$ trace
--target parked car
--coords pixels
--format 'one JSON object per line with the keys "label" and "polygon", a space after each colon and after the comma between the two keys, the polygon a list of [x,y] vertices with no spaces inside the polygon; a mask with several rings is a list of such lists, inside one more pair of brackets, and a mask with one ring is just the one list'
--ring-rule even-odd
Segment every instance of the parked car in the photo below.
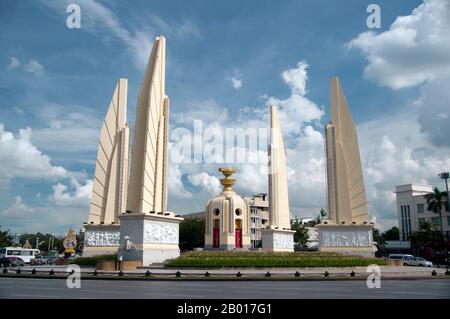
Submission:
{"label": "parked car", "polygon": [[47,264],[48,261],[46,257],[42,256],[36,256],[32,261],[31,259],[31,264],[34,265],[42,265]]}
{"label": "parked car", "polygon": [[389,256],[389,260],[401,260],[403,265],[403,266],[407,266],[409,262],[413,261],[414,260],[414,256],[413,255],[405,254],[390,254]]}
{"label": "parked car", "polygon": [[421,257],[414,257],[413,255],[405,254],[390,254],[389,257],[390,260],[401,260],[404,266],[415,266],[432,267],[433,263]]}
{"label": "parked car", "polygon": [[421,257],[413,257],[415,258],[411,261],[409,261],[408,260],[407,265],[412,266],[428,267],[432,267],[433,265],[433,263]]}
{"label": "parked car", "polygon": [[24,266],[25,264],[25,263],[21,258],[17,257],[4,257],[0,259],[0,266],[3,267],[11,267]]}

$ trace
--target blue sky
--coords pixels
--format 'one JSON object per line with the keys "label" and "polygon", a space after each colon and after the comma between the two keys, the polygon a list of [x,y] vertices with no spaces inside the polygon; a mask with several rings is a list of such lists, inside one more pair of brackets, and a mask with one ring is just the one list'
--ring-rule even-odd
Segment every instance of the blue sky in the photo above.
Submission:
{"label": "blue sky", "polygon": [[[339,75],[359,133],[370,212],[383,229],[396,223],[393,186],[406,183],[442,185],[435,175],[450,167],[448,106],[441,102],[449,98],[444,84],[450,75],[450,46],[448,42],[450,14],[448,2],[444,0],[416,1],[411,0],[377,1],[381,9],[381,28],[369,30],[366,24],[368,1],[290,1],[89,1],[4,1],[0,3],[0,112],[1,135],[0,156],[3,167],[0,171],[0,225],[18,232],[41,230],[64,233],[69,226],[79,227],[87,218],[90,188],[93,175],[99,130],[118,77],[128,78],[128,122],[133,125],[137,94],[154,37],[162,33],[167,39],[166,91],[171,101],[171,128],[191,127],[193,118],[221,127],[263,125],[268,103],[277,103],[284,118],[288,159],[291,215],[315,216],[320,208],[325,206],[323,150],[323,126],[328,120],[329,91],[328,84],[330,76]],[[206,202],[218,189],[217,165],[197,164],[178,165],[171,163],[169,208],[181,214],[202,210]],[[265,191],[267,177],[256,173],[251,167],[243,166],[238,174],[236,189],[244,195]],[[81,8],[81,29],[69,29],[66,25],[68,3],[78,3]],[[290,82],[282,74],[289,72],[300,75]],[[300,93],[296,88],[306,85],[306,91]]]}

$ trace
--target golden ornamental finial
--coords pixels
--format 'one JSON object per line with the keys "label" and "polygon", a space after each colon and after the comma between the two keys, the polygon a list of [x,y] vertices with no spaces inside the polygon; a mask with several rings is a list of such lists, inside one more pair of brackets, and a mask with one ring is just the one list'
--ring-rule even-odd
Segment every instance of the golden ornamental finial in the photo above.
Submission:
{"label": "golden ornamental finial", "polygon": [[225,168],[219,168],[219,170],[217,170],[223,174],[226,177],[219,180],[224,188],[223,191],[229,191],[233,192],[232,188],[230,187],[234,184],[235,180],[229,177],[237,171],[233,168],[229,167]]}

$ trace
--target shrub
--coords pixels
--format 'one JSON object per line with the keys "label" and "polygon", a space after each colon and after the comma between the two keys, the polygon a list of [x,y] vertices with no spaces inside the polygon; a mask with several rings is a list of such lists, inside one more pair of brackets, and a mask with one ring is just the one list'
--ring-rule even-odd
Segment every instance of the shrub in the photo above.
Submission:
{"label": "shrub", "polygon": [[268,268],[293,267],[297,268],[316,267],[343,267],[366,266],[371,264],[386,265],[383,259],[344,255],[336,253],[312,252],[279,253],[263,252],[224,252],[194,252],[185,254],[175,259],[167,261],[166,266],[175,268],[181,268],[185,267],[194,268],[219,268],[223,267],[230,268]]}

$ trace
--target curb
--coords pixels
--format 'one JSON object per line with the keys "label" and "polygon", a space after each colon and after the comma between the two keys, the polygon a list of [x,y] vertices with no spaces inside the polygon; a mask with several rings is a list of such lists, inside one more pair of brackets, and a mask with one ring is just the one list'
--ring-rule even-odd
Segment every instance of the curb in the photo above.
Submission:
{"label": "curb", "polygon": [[[197,276],[193,277],[169,277],[157,277],[153,275],[146,277],[144,273],[143,276],[121,276],[115,275],[109,276],[99,275],[95,276],[93,275],[85,276],[81,275],[81,279],[86,280],[104,280],[137,281],[363,281],[367,280],[367,276],[358,276],[354,277],[346,276],[334,276],[326,277],[322,276],[300,277],[275,277],[234,277],[201,277]],[[36,279],[67,279],[69,274],[60,275],[58,274],[53,275],[27,274],[0,274],[0,278],[13,278]],[[449,280],[450,276],[442,275],[436,276],[408,276],[393,276],[381,278],[384,280],[428,280],[445,279]]]}

